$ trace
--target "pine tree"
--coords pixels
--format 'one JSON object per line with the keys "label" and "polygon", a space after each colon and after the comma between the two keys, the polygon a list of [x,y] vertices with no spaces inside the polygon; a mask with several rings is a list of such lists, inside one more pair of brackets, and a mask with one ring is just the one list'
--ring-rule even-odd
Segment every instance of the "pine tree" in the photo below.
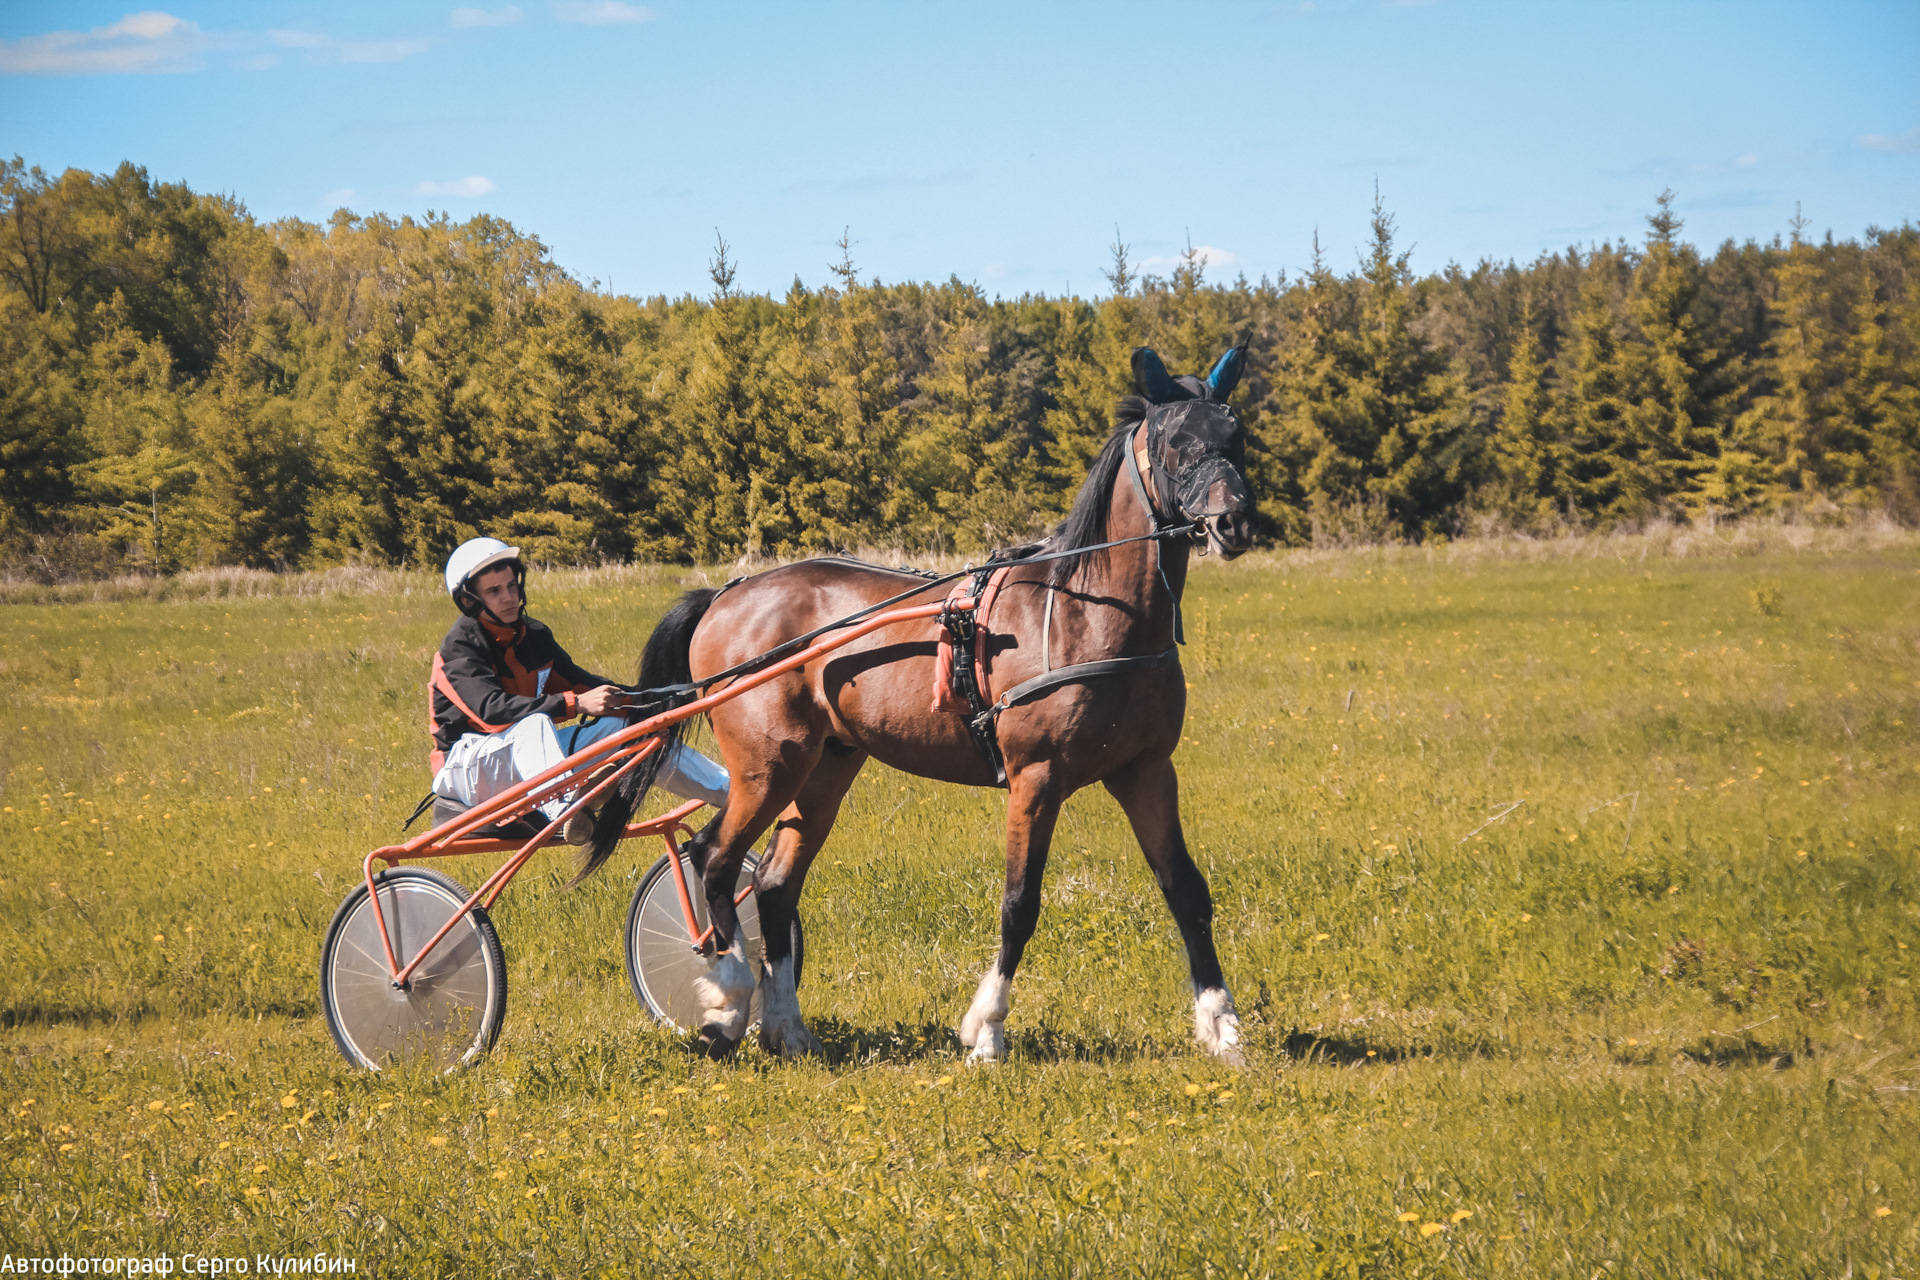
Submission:
{"label": "pine tree", "polygon": [[1741,458],[1739,468],[1719,467],[1725,426],[1722,401],[1727,391],[1721,354],[1707,344],[1693,307],[1701,270],[1697,254],[1676,239],[1683,222],[1671,209],[1675,194],[1665,190],[1658,199],[1659,211],[1648,218],[1649,236],[1628,295],[1627,316],[1631,323],[1621,349],[1628,435],[1651,501],[1669,497],[1688,510],[1744,505],[1751,497],[1750,486],[1758,476],[1750,459]]}
{"label": "pine tree", "polygon": [[1617,341],[1612,279],[1618,264],[1614,253],[1604,249],[1589,255],[1582,274],[1574,320],[1571,364],[1555,414],[1566,450],[1561,485],[1555,497],[1586,516],[1612,519],[1631,514],[1643,503],[1647,486],[1639,474],[1638,459],[1627,433],[1623,370]]}
{"label": "pine tree", "polygon": [[1840,355],[1842,376],[1831,396],[1833,435],[1852,447],[1831,456],[1838,494],[1858,503],[1877,495],[1892,513],[1910,521],[1920,517],[1920,386],[1902,380],[1886,324],[1887,306],[1880,300],[1877,283],[1870,269],[1863,272],[1851,311],[1849,332]]}
{"label": "pine tree", "polygon": [[224,359],[193,408],[200,482],[196,495],[204,555],[217,562],[284,568],[301,564],[308,540],[306,504],[312,477],[310,445],[294,427],[289,403],[247,383],[234,361]]}
{"label": "pine tree", "polygon": [[1508,365],[1504,409],[1493,444],[1494,464],[1509,512],[1527,521],[1550,520],[1555,514],[1564,489],[1564,451],[1554,426],[1551,397],[1545,381],[1547,372],[1535,326],[1533,303],[1530,293],[1523,301],[1522,313]]}
{"label": "pine tree", "polygon": [[[1772,394],[1761,397],[1742,423],[1746,432],[1776,456],[1778,481],[1788,490],[1807,494],[1832,492],[1840,482],[1835,470],[1857,470],[1863,440],[1836,439],[1830,398],[1843,373],[1838,363],[1842,338],[1831,323],[1833,301],[1827,281],[1828,263],[1801,235],[1805,222],[1796,215],[1789,249],[1774,271],[1775,294],[1767,302],[1771,331],[1765,343]],[[1852,467],[1839,455],[1855,455]]]}
{"label": "pine tree", "polygon": [[1372,448],[1355,453],[1366,473],[1366,494],[1383,500],[1394,528],[1405,538],[1429,537],[1446,531],[1475,473],[1477,458],[1466,409],[1464,375],[1412,328],[1418,304],[1406,255],[1394,253],[1394,222],[1377,195],[1372,215],[1373,240],[1363,271],[1365,286],[1358,339],[1354,349],[1354,395],[1365,418]]}

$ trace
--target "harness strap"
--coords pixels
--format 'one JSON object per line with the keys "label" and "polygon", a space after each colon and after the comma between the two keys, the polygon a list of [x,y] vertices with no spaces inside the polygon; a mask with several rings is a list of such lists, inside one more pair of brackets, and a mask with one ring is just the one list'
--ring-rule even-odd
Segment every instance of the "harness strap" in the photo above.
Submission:
{"label": "harness strap", "polygon": [[1103,660],[1074,664],[1044,672],[1021,683],[1005,693],[978,718],[989,721],[1010,707],[1021,703],[1046,690],[1062,684],[1074,683],[1102,676],[1134,671],[1157,669],[1178,663],[1178,647],[1172,647],[1157,654]]}
{"label": "harness strap", "polygon": [[[1164,526],[1158,509],[1151,497],[1142,476],[1142,461],[1146,456],[1144,446],[1138,453],[1130,447],[1127,451],[1128,473],[1135,492],[1147,513],[1156,535],[1162,532]],[[1161,543],[1156,537],[1153,542],[1155,569],[1173,604],[1174,612],[1173,638],[1176,646],[1185,644],[1181,599],[1173,590],[1164,569]],[[1146,465],[1151,469],[1151,462],[1149,458]]]}

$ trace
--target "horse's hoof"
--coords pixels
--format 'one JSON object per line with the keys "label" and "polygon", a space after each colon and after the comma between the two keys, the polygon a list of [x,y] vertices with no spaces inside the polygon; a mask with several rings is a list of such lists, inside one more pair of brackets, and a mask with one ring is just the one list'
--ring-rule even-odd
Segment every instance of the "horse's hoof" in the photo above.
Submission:
{"label": "horse's hoof", "polygon": [[977,1026],[972,1044],[972,1049],[965,1061],[967,1066],[997,1065],[1005,1055],[1004,1024],[996,1022],[984,1022]]}
{"label": "horse's hoof", "polygon": [[791,1059],[823,1056],[825,1051],[824,1046],[804,1025],[791,1026],[777,1032],[763,1024],[760,1036],[760,1045],[763,1050],[774,1056]]}
{"label": "horse's hoof", "polygon": [[968,1055],[964,1064],[969,1067],[986,1066],[996,1066],[1000,1064],[1001,1058],[1000,1054],[994,1050],[992,1046],[983,1042],[975,1047]]}
{"label": "horse's hoof", "polygon": [[732,1057],[737,1051],[740,1041],[727,1037],[721,1028],[710,1024],[701,1028],[699,1035],[699,1045],[704,1056],[717,1061]]}
{"label": "horse's hoof", "polygon": [[1245,1059],[1240,1045],[1239,1022],[1230,993],[1222,988],[1208,988],[1196,993],[1194,1014],[1196,1042],[1208,1055],[1225,1065],[1236,1068],[1244,1067]]}

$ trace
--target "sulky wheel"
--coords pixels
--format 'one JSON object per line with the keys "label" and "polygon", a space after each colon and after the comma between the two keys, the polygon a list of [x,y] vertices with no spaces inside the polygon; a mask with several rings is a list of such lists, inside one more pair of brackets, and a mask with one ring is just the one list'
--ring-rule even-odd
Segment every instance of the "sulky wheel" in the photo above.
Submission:
{"label": "sulky wheel", "polygon": [[[487,913],[478,906],[460,920],[411,976],[404,991],[394,988],[367,887],[363,882],[342,902],[327,933],[321,957],[322,1000],[326,1021],[342,1054],[354,1065],[379,1071],[389,1063],[422,1059],[443,1072],[470,1062],[493,1046],[504,1017],[506,993],[505,958]],[[470,894],[448,876],[419,867],[387,870],[375,877],[381,909],[398,963],[403,967],[459,910]]]}
{"label": "sulky wheel", "polygon": [[[629,911],[625,943],[628,972],[636,997],[654,1018],[675,1031],[696,1026],[697,1002],[692,984],[712,969],[714,961],[693,949],[677,886],[666,854],[661,856],[641,879]],[[746,963],[757,981],[750,1007],[749,1022],[758,1023],[761,1006],[759,983],[763,950],[755,896],[749,894],[737,907]],[[683,855],[681,861],[697,921],[696,931],[704,931],[711,922],[700,879],[688,858]],[[743,861],[735,887],[735,894],[751,885],[757,865],[757,858],[749,853]]]}

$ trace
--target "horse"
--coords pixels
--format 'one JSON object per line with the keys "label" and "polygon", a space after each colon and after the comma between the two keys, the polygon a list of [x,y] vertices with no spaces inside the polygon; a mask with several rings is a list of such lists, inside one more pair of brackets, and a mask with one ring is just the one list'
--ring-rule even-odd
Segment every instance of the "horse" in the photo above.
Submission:
{"label": "horse", "polygon": [[[1193,991],[1195,1040],[1206,1053],[1239,1064],[1239,1022],[1212,939],[1212,895],[1183,838],[1173,753],[1181,738],[1187,691],[1175,646],[1190,548],[1232,559],[1253,544],[1253,505],[1245,473],[1246,431],[1226,402],[1245,365],[1245,342],[1222,354],[1205,375],[1173,377],[1150,347],[1131,354],[1135,394],[1125,397],[1069,513],[1038,551],[1071,552],[1133,537],[1134,542],[1008,569],[993,602],[979,661],[993,691],[1043,686],[997,712],[997,744],[980,745],[966,715],[930,708],[942,623],[932,617],[891,624],[710,710],[708,719],[732,783],[719,816],[687,844],[713,920],[714,967],[699,981],[701,1042],[716,1057],[733,1051],[744,1037],[755,979],[742,957],[732,893],[744,856],[770,826],[775,830],[753,880],[763,937],[761,1046],[781,1057],[821,1052],[798,1007],[801,895],[809,868],[828,838],[844,796],[869,758],[916,776],[1008,790],[1005,879],[999,950],[957,1028],[970,1065],[1002,1059],[1012,981],[1040,913],[1042,881],[1058,813],[1069,795],[1098,782],[1120,803],[1184,941]],[[639,686],[656,689],[700,681],[836,619],[912,590],[911,574],[842,557],[796,562],[714,589],[689,591],[663,616],[642,652]],[[602,807],[575,883],[603,864],[652,781],[645,764],[626,777]],[[940,600],[932,584],[901,606]]]}

